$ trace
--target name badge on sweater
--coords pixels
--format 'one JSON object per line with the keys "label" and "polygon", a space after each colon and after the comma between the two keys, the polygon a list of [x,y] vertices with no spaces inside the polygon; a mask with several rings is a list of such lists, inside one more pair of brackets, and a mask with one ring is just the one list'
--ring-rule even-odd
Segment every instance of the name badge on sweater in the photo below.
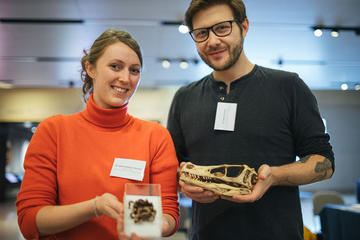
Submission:
{"label": "name badge on sweater", "polygon": [[235,122],[237,105],[236,103],[230,103],[218,102],[216,113],[214,128],[215,130],[234,131]]}
{"label": "name badge on sweater", "polygon": [[115,158],[114,161],[111,171],[110,176],[125,178],[129,179],[134,180],[142,181],[144,176],[144,172],[146,164],[146,161],[135,160],[129,159]]}

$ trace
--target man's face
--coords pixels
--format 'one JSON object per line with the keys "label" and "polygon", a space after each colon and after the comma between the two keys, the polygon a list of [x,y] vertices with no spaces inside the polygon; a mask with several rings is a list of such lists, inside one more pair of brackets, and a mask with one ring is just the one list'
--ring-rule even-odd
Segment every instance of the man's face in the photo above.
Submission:
{"label": "man's face", "polygon": [[[232,25],[232,30],[231,34],[225,37],[217,37],[210,29],[209,34],[209,38],[205,41],[200,43],[196,43],[198,53],[204,62],[212,68],[217,71],[227,70],[233,66],[238,60],[242,52],[243,48],[243,33],[238,24],[234,22]],[[234,19],[233,14],[231,9],[228,5],[222,4],[220,5],[215,5],[207,9],[199,11],[193,18],[193,29],[209,27],[220,22],[226,21]]]}

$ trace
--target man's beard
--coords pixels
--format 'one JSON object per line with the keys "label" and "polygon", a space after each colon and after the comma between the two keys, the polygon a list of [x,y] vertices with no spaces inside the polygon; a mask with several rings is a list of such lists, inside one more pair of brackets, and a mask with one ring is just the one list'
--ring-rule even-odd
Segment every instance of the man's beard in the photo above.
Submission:
{"label": "man's beard", "polygon": [[222,71],[230,69],[238,60],[242,52],[243,48],[243,42],[244,38],[242,36],[239,44],[235,45],[234,49],[231,51],[229,55],[230,55],[229,59],[227,60],[223,66],[218,66],[218,67],[211,63],[210,59],[207,58],[207,56],[199,53],[199,54],[202,59],[208,66],[212,68],[216,71]]}

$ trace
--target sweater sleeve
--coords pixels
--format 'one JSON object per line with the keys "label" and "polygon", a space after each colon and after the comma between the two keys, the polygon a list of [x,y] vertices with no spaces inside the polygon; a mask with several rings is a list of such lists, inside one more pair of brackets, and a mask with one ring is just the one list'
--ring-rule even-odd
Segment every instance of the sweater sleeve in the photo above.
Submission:
{"label": "sweater sleeve", "polygon": [[326,157],[331,161],[333,170],[334,170],[334,154],[331,147],[329,134],[325,132],[325,127],[320,114],[317,102],[315,97],[305,83],[298,77],[296,77],[294,86],[293,113],[292,122],[294,131],[296,152],[299,157],[303,157],[312,154],[317,154]]}
{"label": "sweater sleeve", "polygon": [[164,213],[172,215],[176,221],[176,226],[174,230],[170,235],[171,235],[177,230],[179,221],[179,208],[177,190],[177,171],[178,163],[173,143],[172,142],[171,137],[167,130],[158,124],[158,128],[153,133],[151,142],[154,143],[152,147],[152,159],[150,169],[150,178],[151,183],[159,183],[161,187],[162,208]]}
{"label": "sweater sleeve", "polygon": [[54,120],[56,116],[41,122],[33,136],[26,153],[24,163],[25,172],[21,188],[18,194],[16,204],[17,208],[18,222],[21,231],[26,239],[39,239],[39,234],[36,225],[36,213],[44,206],[56,204],[57,194],[56,165],[56,130]]}

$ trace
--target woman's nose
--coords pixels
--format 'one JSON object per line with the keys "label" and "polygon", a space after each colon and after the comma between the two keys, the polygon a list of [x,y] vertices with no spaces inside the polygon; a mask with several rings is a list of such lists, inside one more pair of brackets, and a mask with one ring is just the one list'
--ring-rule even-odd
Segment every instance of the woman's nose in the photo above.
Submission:
{"label": "woman's nose", "polygon": [[130,80],[130,75],[129,71],[125,70],[124,70],[120,72],[118,78],[119,81],[124,83],[128,83]]}

